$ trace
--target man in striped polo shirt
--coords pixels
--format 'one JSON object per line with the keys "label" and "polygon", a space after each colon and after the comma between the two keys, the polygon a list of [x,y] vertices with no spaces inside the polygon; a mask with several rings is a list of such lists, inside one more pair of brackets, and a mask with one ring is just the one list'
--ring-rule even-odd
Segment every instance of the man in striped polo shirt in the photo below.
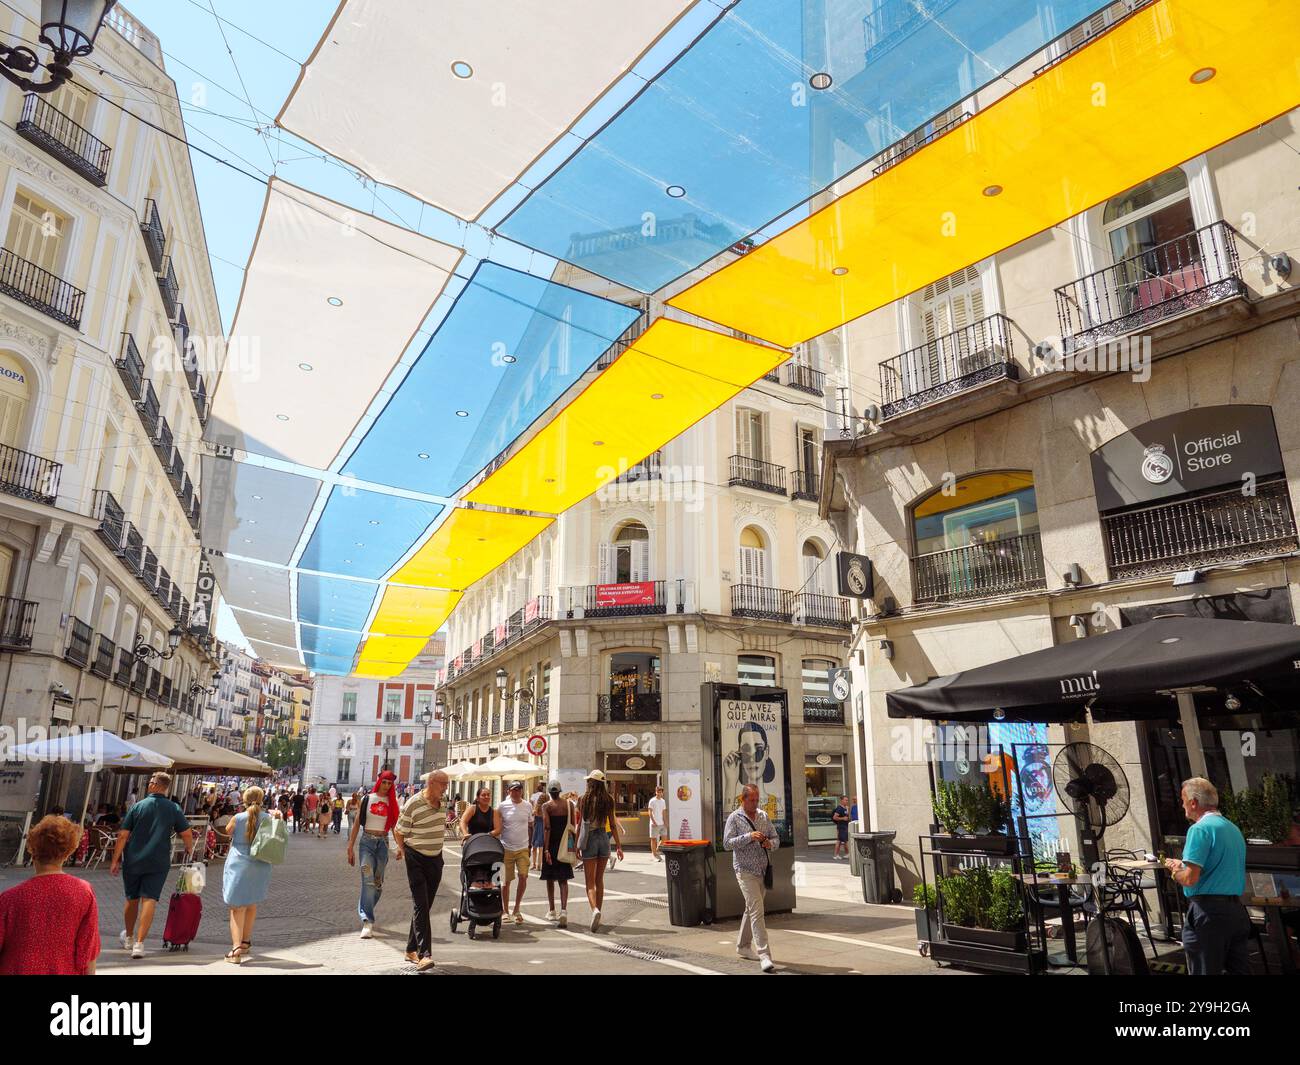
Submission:
{"label": "man in striped polo shirt", "polygon": [[439,769],[426,775],[426,787],[413,795],[406,801],[394,830],[398,860],[404,859],[412,897],[413,911],[408,938],[406,958],[422,971],[432,968],[430,910],[441,880],[443,868],[442,852],[446,820],[441,800],[449,785],[449,777]]}

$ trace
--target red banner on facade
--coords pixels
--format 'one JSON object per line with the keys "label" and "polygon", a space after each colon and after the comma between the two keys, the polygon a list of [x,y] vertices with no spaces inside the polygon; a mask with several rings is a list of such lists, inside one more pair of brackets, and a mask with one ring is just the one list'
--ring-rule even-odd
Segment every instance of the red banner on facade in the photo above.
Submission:
{"label": "red banner on facade", "polygon": [[538,619],[540,611],[540,604],[538,598],[534,598],[525,605],[523,617],[523,621],[525,625],[530,624]]}
{"label": "red banner on facade", "polygon": [[655,581],[630,583],[598,585],[596,589],[596,604],[597,608],[636,605],[653,605],[655,601]]}
{"label": "red banner on facade", "polygon": [[494,646],[502,646],[506,641],[507,627],[505,623],[495,626],[494,633]]}

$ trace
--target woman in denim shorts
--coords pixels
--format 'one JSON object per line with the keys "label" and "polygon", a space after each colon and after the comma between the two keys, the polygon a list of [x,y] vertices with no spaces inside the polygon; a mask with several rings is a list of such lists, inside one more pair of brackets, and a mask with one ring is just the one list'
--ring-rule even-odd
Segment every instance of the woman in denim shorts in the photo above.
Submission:
{"label": "woman in denim shorts", "polygon": [[608,859],[611,853],[611,832],[613,849],[619,860],[623,859],[620,831],[613,800],[607,789],[603,772],[595,770],[586,777],[587,789],[579,804],[580,825],[579,838],[579,852],[582,859],[587,898],[592,911],[590,929],[593,933],[599,929],[604,893],[604,878]]}

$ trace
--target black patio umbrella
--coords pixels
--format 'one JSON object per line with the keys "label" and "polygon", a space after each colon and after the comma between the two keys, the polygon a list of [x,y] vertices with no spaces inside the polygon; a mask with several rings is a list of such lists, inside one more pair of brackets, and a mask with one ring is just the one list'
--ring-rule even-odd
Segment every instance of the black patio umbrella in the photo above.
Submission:
{"label": "black patio umbrella", "polygon": [[1300,625],[1179,617],[1157,619],[946,676],[886,694],[888,717],[980,722],[1003,720],[1059,723],[1084,720],[1086,710],[1099,720],[1120,720],[1149,716],[1153,696],[1156,692],[1251,684],[1271,699],[1300,694]]}

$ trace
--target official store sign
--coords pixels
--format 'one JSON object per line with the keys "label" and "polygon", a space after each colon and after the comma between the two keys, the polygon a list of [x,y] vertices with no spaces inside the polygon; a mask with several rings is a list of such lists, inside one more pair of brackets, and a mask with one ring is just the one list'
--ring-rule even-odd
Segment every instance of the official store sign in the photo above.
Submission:
{"label": "official store sign", "polygon": [[1092,470],[1099,511],[1104,511],[1161,500],[1200,490],[1241,485],[1246,474],[1259,481],[1284,471],[1271,407],[1263,405],[1235,404],[1194,409],[1148,422],[1108,442],[1092,453]]}

